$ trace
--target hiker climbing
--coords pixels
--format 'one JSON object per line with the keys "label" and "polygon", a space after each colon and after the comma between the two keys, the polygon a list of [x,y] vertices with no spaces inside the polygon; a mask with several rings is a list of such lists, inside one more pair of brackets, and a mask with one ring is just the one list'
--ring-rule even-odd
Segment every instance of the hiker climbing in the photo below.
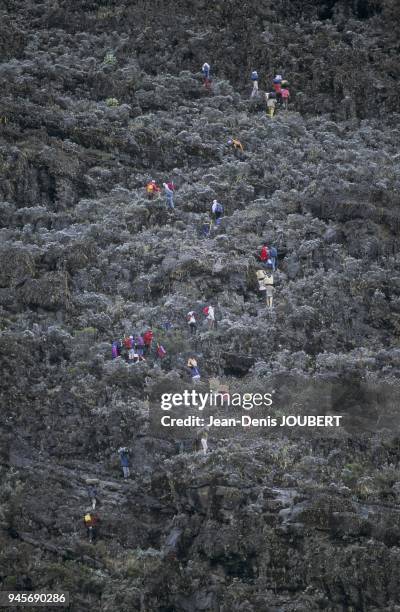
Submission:
{"label": "hiker climbing", "polygon": [[154,198],[161,190],[159,186],[158,187],[155,180],[151,180],[146,186],[146,191],[148,199],[154,199]]}
{"label": "hiker climbing", "polygon": [[126,447],[122,447],[118,450],[119,456],[124,478],[128,478],[130,474],[129,463],[128,450]]}
{"label": "hiker climbing", "polygon": [[270,270],[257,270],[257,273],[256,273],[259,285],[259,290],[265,293],[266,299],[266,303],[267,307],[272,308],[273,298],[274,285],[274,281],[272,273]]}
{"label": "hiker climbing", "polygon": [[133,337],[132,335],[124,338],[123,343],[123,347],[127,350],[131,349],[133,346]]}
{"label": "hiker climbing", "polygon": [[118,341],[113,341],[112,344],[112,359],[114,359],[120,356],[121,354],[121,349],[120,342]]}
{"label": "hiker climbing", "polygon": [[264,280],[264,284],[266,288],[266,303],[267,307],[272,308],[273,303],[274,281],[273,275],[271,271],[267,270],[265,279]]}
{"label": "hiker climbing", "polygon": [[153,340],[153,333],[151,329],[149,329],[143,334],[144,346],[144,355],[148,355],[151,349],[152,342]]}
{"label": "hiker climbing", "polygon": [[278,253],[276,248],[274,247],[270,247],[269,250],[269,259],[271,260],[272,266],[272,270],[275,271],[277,266],[277,261]]}
{"label": "hiker climbing", "polygon": [[168,209],[173,209],[174,207],[174,203],[173,198],[174,194],[174,190],[170,188],[168,183],[163,183],[166,199],[166,204]]}
{"label": "hiker climbing", "polygon": [[282,103],[284,109],[287,110],[290,96],[290,92],[288,88],[288,82],[286,81],[282,81],[282,87],[281,91]]}
{"label": "hiker climbing", "polygon": [[267,106],[267,113],[271,119],[274,116],[276,107],[276,94],[275,92],[265,93],[265,95]]}
{"label": "hiker climbing", "polygon": [[190,370],[191,375],[193,383],[200,381],[200,372],[198,366],[197,361],[194,357],[190,357],[187,362],[187,366]]}
{"label": "hiker climbing", "polygon": [[251,94],[251,98],[252,98],[258,95],[258,89],[259,91],[258,84],[259,79],[258,72],[255,70],[253,70],[251,74],[251,79],[253,86]]}
{"label": "hiker climbing", "polygon": [[93,512],[89,511],[84,515],[84,524],[87,532],[88,538],[90,543],[92,543],[96,540],[98,533],[98,528],[99,518],[97,514]]}
{"label": "hiker climbing", "polygon": [[260,256],[260,260],[264,265],[268,269],[275,271],[277,263],[277,257],[278,255],[276,247],[268,247],[267,243],[264,243],[261,250]]}
{"label": "hiker climbing", "polygon": [[197,324],[196,313],[193,311],[189,311],[187,315],[187,319],[191,335],[195,335],[197,328]]}
{"label": "hiker climbing", "polygon": [[274,91],[276,95],[277,102],[280,103],[281,97],[281,93],[282,87],[281,82],[282,84],[282,76],[278,74],[274,77],[272,84]]}
{"label": "hiker climbing", "polygon": [[212,204],[211,211],[211,215],[212,221],[215,221],[216,225],[220,224],[224,209],[222,204],[220,203],[215,199],[214,199]]}
{"label": "hiker climbing", "polygon": [[142,335],[138,335],[135,339],[135,348],[139,356],[143,357],[144,355],[144,339]]}
{"label": "hiker climbing", "polygon": [[229,147],[233,148],[235,154],[239,154],[244,153],[244,149],[242,143],[237,139],[229,139],[227,143]]}
{"label": "hiker climbing", "polygon": [[156,350],[156,354],[157,358],[162,359],[166,356],[166,350],[162,344],[157,343]]}
{"label": "hiker climbing", "polygon": [[206,455],[208,450],[208,432],[206,429],[202,429],[197,435],[196,442],[196,450],[201,451],[203,455]]}
{"label": "hiker climbing", "polygon": [[260,257],[261,263],[262,261],[265,265],[268,260],[270,255],[269,254],[267,243],[264,243],[261,250]]}
{"label": "hiker climbing", "polygon": [[92,485],[88,485],[87,490],[88,495],[90,500],[91,506],[92,504],[92,509],[95,510],[98,499],[97,498],[97,489]]}
{"label": "hiker climbing", "polygon": [[210,90],[211,86],[210,71],[210,65],[206,62],[205,62],[202,67],[202,71],[204,82],[203,80],[204,86],[207,90]]}
{"label": "hiker climbing", "polygon": [[207,322],[208,326],[209,329],[213,329],[215,326],[215,311],[213,305],[208,305],[210,306],[206,306],[203,310],[203,312],[206,317]]}

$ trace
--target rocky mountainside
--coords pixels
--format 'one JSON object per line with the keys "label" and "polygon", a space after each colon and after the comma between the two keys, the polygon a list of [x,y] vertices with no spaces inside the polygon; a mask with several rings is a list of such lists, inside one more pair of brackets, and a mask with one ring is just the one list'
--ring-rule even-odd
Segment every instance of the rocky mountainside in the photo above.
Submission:
{"label": "rocky mountainside", "polygon": [[[1,362],[0,461],[0,589],[70,591],[71,611],[137,612],[364,612],[400,610],[400,485],[398,417],[400,360],[399,151],[399,53],[400,11],[396,0],[218,1],[58,1],[3,0],[0,5],[0,252],[0,358]],[[274,391],[270,415],[326,413],[343,416],[343,427],[330,430],[211,428],[207,457],[191,451],[191,432],[160,427],[159,393],[192,387],[186,359],[195,354],[203,378],[197,389],[207,391],[215,378],[237,393]],[[111,357],[111,341],[150,328],[168,352],[165,358],[131,365]],[[263,93],[277,71],[289,78],[292,96],[289,110],[268,118],[263,95],[251,100],[250,70],[258,69]],[[256,283],[262,243],[276,244],[279,256],[273,309],[267,310]],[[82,519],[89,506],[88,482],[98,490],[99,540],[88,543]],[[163,198],[147,201],[144,187],[149,180],[176,182],[175,211],[168,211]],[[226,212],[220,227],[205,233],[213,198],[223,202]],[[131,476],[123,480],[117,450],[122,446],[130,448]],[[216,306],[217,327],[209,330],[200,312],[210,302]],[[200,72],[204,60],[212,63],[212,91],[204,89]],[[190,336],[185,315],[191,309],[200,313],[198,334]],[[226,144],[234,136],[242,141],[245,153],[237,155]]]}

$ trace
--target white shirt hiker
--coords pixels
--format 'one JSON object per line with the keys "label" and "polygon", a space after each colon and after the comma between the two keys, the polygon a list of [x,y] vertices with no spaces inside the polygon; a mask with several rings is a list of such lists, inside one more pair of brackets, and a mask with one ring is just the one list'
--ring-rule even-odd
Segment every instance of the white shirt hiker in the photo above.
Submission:
{"label": "white shirt hiker", "polygon": [[208,308],[207,319],[210,321],[214,321],[215,319],[215,311],[213,306],[209,306]]}

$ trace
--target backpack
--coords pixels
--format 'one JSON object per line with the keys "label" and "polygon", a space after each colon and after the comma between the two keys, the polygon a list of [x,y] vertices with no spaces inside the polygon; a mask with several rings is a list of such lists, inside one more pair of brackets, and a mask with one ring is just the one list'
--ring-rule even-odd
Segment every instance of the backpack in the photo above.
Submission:
{"label": "backpack", "polygon": [[158,357],[163,358],[164,356],[165,358],[166,352],[165,348],[161,345],[159,345],[157,349],[157,353]]}
{"label": "backpack", "polygon": [[147,347],[148,346],[151,344],[153,337],[153,333],[149,331],[148,331],[143,335],[144,343]]}
{"label": "backpack", "polygon": [[278,256],[277,249],[275,247],[271,247],[270,250],[270,256],[274,258],[276,258]]}
{"label": "backpack", "polygon": [[209,307],[207,306],[203,308],[203,313],[207,316],[209,313]]}
{"label": "backpack", "polygon": [[217,202],[216,207],[216,212],[224,213],[223,212],[223,205],[221,203]]}
{"label": "backpack", "polygon": [[251,74],[251,80],[255,81],[258,80],[258,75],[257,71],[253,71]]}

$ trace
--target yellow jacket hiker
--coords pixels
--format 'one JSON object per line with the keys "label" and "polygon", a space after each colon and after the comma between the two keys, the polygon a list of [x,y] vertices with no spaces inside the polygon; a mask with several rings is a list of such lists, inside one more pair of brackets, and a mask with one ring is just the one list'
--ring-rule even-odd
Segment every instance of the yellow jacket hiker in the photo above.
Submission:
{"label": "yellow jacket hiker", "polygon": [[228,145],[232,146],[235,151],[245,152],[242,144],[238,139],[229,139],[228,141]]}

